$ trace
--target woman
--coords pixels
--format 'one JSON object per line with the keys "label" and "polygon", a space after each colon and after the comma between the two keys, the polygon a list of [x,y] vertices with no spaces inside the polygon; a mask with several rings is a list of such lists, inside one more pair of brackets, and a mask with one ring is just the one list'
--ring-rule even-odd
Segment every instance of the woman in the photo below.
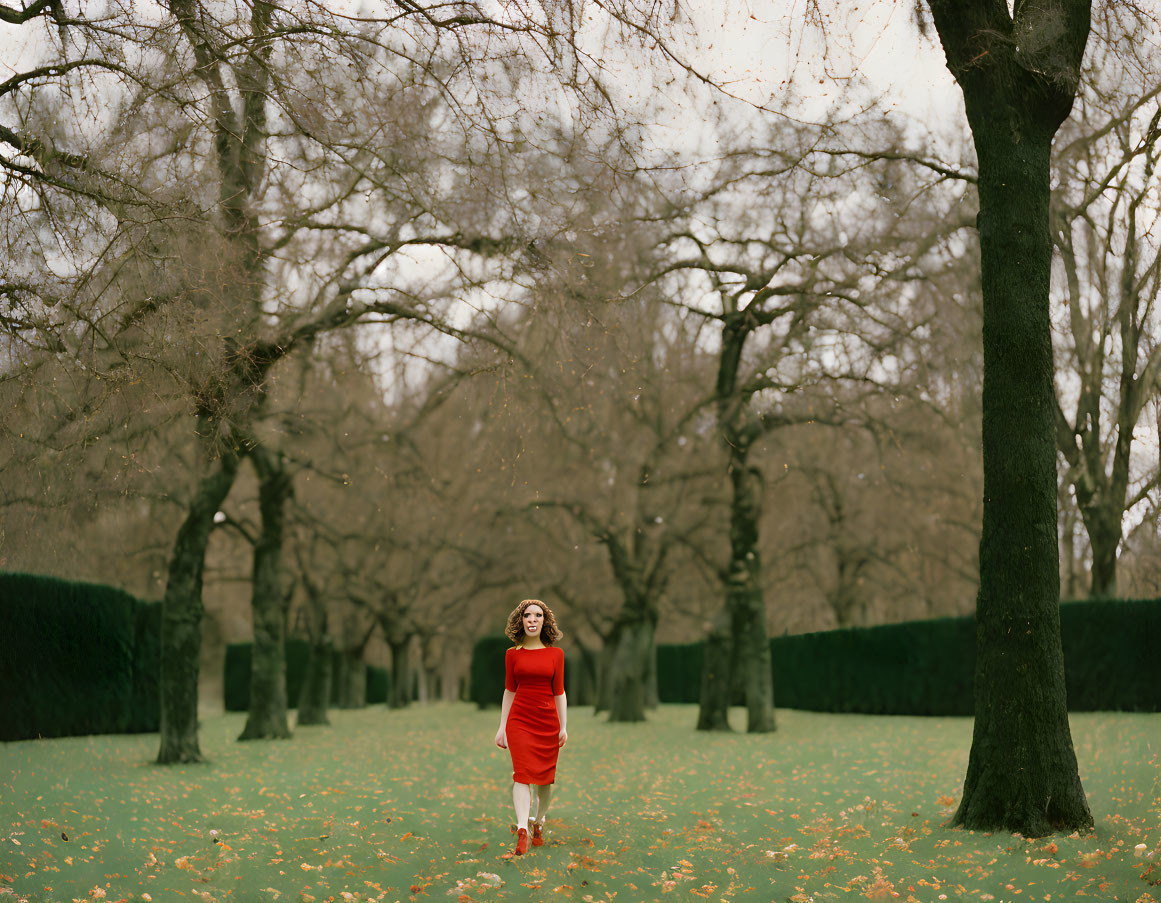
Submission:
{"label": "woman", "polygon": [[[506,652],[505,667],[506,677],[499,728],[494,741],[498,747],[509,749],[513,765],[513,801],[516,815],[517,835],[516,856],[527,852],[530,838],[533,846],[542,845],[545,820],[551,798],[559,749],[567,742],[567,703],[564,691],[564,657],[561,649],[553,645],[562,636],[551,610],[540,600],[528,599],[520,602],[507,619],[506,635],[516,644]],[[536,818],[529,824],[534,786],[537,799]]]}

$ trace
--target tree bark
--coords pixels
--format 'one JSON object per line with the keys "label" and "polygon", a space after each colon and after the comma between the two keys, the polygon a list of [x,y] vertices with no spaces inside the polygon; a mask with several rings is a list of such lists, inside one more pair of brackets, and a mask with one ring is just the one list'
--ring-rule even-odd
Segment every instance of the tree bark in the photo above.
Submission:
{"label": "tree bark", "polygon": [[410,649],[411,636],[405,637],[389,637],[388,642],[392,654],[391,673],[391,680],[388,696],[388,708],[397,709],[405,708],[411,700]]}
{"label": "tree bark", "polygon": [[212,472],[199,482],[186,517],[179,530],[169,564],[166,591],[162,602],[160,747],[157,761],[161,764],[199,762],[201,758],[198,737],[198,679],[201,647],[202,589],[206,549],[214,517],[233,484],[238,470],[238,455],[232,450],[222,453]]}
{"label": "tree bark", "polygon": [[645,704],[647,709],[654,710],[660,705],[658,679],[658,653],[657,644],[654,639],[650,644],[650,651],[648,659],[648,669],[646,681],[646,693]]}
{"label": "tree bark", "polygon": [[352,709],[366,707],[366,665],[362,657],[362,647],[357,650],[342,650],[337,658],[338,672],[335,678],[334,702],[337,707],[343,709]]}
{"label": "tree bark", "polygon": [[283,590],[281,558],[285,518],[285,503],[292,493],[292,479],[286,471],[281,455],[256,444],[248,452],[259,478],[259,500],[262,528],[253,552],[252,595],[251,599],[254,640],[253,644],[249,711],[247,721],[239,740],[289,738],[285,650],[285,630],[289,601]]}
{"label": "tree bark", "polygon": [[1082,515],[1089,538],[1092,558],[1090,596],[1096,598],[1114,598],[1117,594],[1117,557],[1122,538],[1121,518],[1123,511],[1123,500],[1120,506],[1108,505],[1086,511]]}
{"label": "tree bark", "polygon": [[597,682],[598,654],[584,643],[578,639],[579,659],[578,663],[580,670],[576,680],[576,698],[569,701],[573,705],[595,705],[597,696]]}
{"label": "tree bark", "polygon": [[1067,489],[1062,487],[1058,494],[1058,505],[1062,513],[1060,554],[1062,563],[1062,591],[1064,599],[1075,599],[1079,597],[1079,584],[1075,538],[1076,513],[1067,496]]}
{"label": "tree bark", "polygon": [[771,732],[776,729],[773,699],[772,659],[767,631],[764,599],[761,587],[760,565],[756,549],[753,558],[746,562],[746,569],[737,582],[731,584],[731,594],[736,594],[736,599],[731,600],[731,605],[738,613],[737,620],[744,626],[734,635],[747,709],[747,731],[751,733]]}
{"label": "tree bark", "polygon": [[733,615],[728,600],[719,610],[712,621],[705,640],[699,710],[697,729],[708,731],[729,731],[728,714],[733,683]]}
{"label": "tree bark", "polygon": [[325,599],[303,568],[303,582],[307,598],[307,629],[311,648],[298,705],[297,725],[329,725],[328,710],[331,696],[332,666],[334,655],[333,641],[328,634],[328,616]]}
{"label": "tree bark", "polygon": [[623,602],[602,653],[603,661],[599,701],[596,711],[607,709],[610,722],[639,722],[645,720],[645,708],[656,705],[656,661],[655,634],[659,615],[656,601],[666,582],[664,565],[667,552],[667,545],[654,546],[644,530],[637,526],[627,540],[611,532],[602,533],[602,540],[608,552],[612,569],[623,597]]}
{"label": "tree bark", "polygon": [[1056,130],[1071,108],[1089,24],[1089,0],[1048,0],[1038,5],[1016,2],[1014,22],[1003,0],[929,0],[950,70],[962,88],[979,164],[979,231],[982,266],[984,372],[983,415],[984,512],[980,550],[974,731],[963,796],[951,824],[975,829],[1015,831],[1028,836],[1093,827],[1080,779],[1068,723],[1059,618],[1055,401],[1049,313],[1049,282],[1052,248],[1049,227],[1051,143]]}
{"label": "tree bark", "polygon": [[617,633],[615,628],[607,637],[603,638],[602,646],[597,654],[596,667],[596,696],[594,704],[594,714],[609,711],[612,703],[612,688],[611,673],[613,654],[617,641]]}
{"label": "tree bark", "polygon": [[637,608],[626,613],[633,615],[632,619],[626,619],[615,633],[616,640],[612,652],[608,679],[610,688],[609,722],[644,722],[647,696],[650,661],[653,651],[656,624],[649,614]]}
{"label": "tree bark", "polygon": [[747,732],[772,732],[776,727],[773,704],[772,664],[768,638],[758,542],[762,497],[761,477],[757,470],[748,466],[749,440],[734,430],[728,428],[726,445],[730,455],[731,503],[731,559],[728,572],[724,610],[712,625],[703,664],[702,696],[698,724],[699,730],[729,730],[728,711],[734,677],[740,678],[747,710]]}
{"label": "tree bark", "polygon": [[298,706],[297,724],[301,726],[308,725],[329,725],[328,707],[331,694],[331,665],[334,651],[332,639],[324,633],[320,637],[312,639],[311,649]]}

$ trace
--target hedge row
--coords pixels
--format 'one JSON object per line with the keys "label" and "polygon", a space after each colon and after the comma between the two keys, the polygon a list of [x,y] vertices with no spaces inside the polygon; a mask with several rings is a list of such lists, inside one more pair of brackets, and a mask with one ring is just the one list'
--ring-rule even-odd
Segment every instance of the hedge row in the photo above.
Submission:
{"label": "hedge row", "polygon": [[[474,645],[470,661],[468,701],[473,702],[480,708],[500,705],[505,687],[505,653],[513,644],[505,635],[491,635],[480,638]],[[581,673],[581,659],[565,654],[565,688],[570,699],[577,699],[580,693]]]}
{"label": "hedge row", "polygon": [[[226,711],[247,711],[249,707],[252,642],[230,644],[226,646],[224,669],[224,699]],[[304,681],[310,653],[310,643],[302,638],[290,637],[285,640],[286,674],[288,708],[296,708]],[[386,669],[367,665],[366,703],[370,704],[385,703],[388,697],[389,675]],[[331,703],[338,704],[338,686],[334,678],[338,671],[338,657],[342,654],[336,651],[332,660]]]}
{"label": "hedge row", "polygon": [[[770,640],[776,703],[781,707],[820,711],[918,715],[972,715],[975,656],[975,621],[969,616],[778,637]],[[1161,711],[1161,656],[1156,654],[1156,638],[1161,635],[1161,600],[1096,600],[1063,603],[1060,609],[1068,704],[1070,711]],[[700,691],[702,643],[658,648],[659,694],[662,702],[698,703]]]}
{"label": "hedge row", "polygon": [[[774,638],[770,641],[776,704],[781,707],[819,711],[909,715],[971,716],[974,710],[975,622],[971,616],[848,629]],[[1157,654],[1157,638],[1161,636],[1161,600],[1098,600],[1063,603],[1060,609],[1068,704],[1070,711],[1161,711],[1161,655]],[[700,698],[703,643],[658,646],[658,695],[662,703],[697,703]],[[510,641],[500,636],[478,640],[472,654],[470,699],[481,706],[499,704],[503,691],[503,654]],[[740,687],[734,693],[735,703],[742,704]]]}
{"label": "hedge row", "polygon": [[0,741],[90,734],[148,732],[159,730],[160,632],[161,624],[160,603],[145,603],[117,588],[28,574],[0,573],[0,718]]}
{"label": "hedge row", "polygon": [[481,708],[494,705],[500,705],[505,687],[505,652],[513,644],[508,637],[503,635],[481,637],[474,646],[470,662],[469,679],[469,700]]}

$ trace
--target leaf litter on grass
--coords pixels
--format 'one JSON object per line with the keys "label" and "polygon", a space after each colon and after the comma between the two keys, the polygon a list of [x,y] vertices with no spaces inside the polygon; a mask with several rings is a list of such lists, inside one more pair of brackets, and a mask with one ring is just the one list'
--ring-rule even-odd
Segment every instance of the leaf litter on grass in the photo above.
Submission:
{"label": "leaf litter on grass", "polygon": [[572,713],[570,746],[562,753],[545,845],[512,858],[509,754],[491,745],[495,715],[456,703],[392,712],[380,708],[333,713],[334,727],[300,729],[291,741],[236,743],[243,715],[208,717],[201,736],[207,764],[164,768],[152,764],[156,735],[77,738],[0,745],[0,901],[274,900],[319,903],[346,901],[573,899],[587,903],[649,899],[822,901],[847,896],[897,900],[1054,900],[1077,897],[1148,902],[1161,867],[1156,715],[1088,714],[1073,716],[1078,758],[1097,824],[1095,835],[1033,839],[942,828],[958,801],[972,731],[970,719],[896,718],[780,712],[780,731],[767,735],[697,733],[693,706],[664,706],[643,725],[609,725],[582,709]]}

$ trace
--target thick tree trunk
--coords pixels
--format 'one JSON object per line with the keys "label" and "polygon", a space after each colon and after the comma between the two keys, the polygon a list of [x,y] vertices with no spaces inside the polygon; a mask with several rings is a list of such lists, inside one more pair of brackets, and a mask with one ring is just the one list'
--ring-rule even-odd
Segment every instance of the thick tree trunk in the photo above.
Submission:
{"label": "thick tree trunk", "polygon": [[578,641],[577,645],[579,652],[579,673],[576,677],[576,683],[575,700],[570,693],[569,705],[595,705],[597,696],[597,680],[598,654],[582,642]]}
{"label": "thick tree trunk", "polygon": [[1051,250],[1048,217],[1051,134],[1029,122],[1013,136],[1008,122],[993,127],[988,121],[972,123],[980,166],[979,228],[982,258],[984,366],[983,421],[984,509],[980,555],[974,733],[963,797],[952,823],[975,829],[1016,831],[1028,836],[1092,827],[1092,820],[1080,781],[1068,720],[1059,619],[1059,581],[1053,369],[1048,299]]}
{"label": "thick tree trunk", "polygon": [[1122,540],[1121,511],[1109,506],[1103,506],[1096,510],[1085,514],[1084,521],[1089,538],[1092,561],[1090,596],[1096,598],[1115,598],[1117,593],[1117,555]]}
{"label": "thick tree trunk", "polygon": [[631,612],[638,616],[621,624],[616,634],[616,644],[612,652],[609,673],[610,694],[609,703],[609,722],[639,722],[645,720],[645,710],[648,693],[648,681],[655,634],[655,622],[646,614],[642,616],[641,608]]}
{"label": "thick tree trunk", "polygon": [[252,595],[251,599],[254,635],[248,719],[239,740],[289,738],[285,651],[285,630],[289,600],[283,592],[281,557],[285,517],[285,504],[292,492],[292,479],[286,471],[280,456],[261,446],[254,446],[248,451],[259,478],[259,500],[262,528],[253,552]]}
{"label": "thick tree trunk", "polygon": [[1080,781],[1068,721],[1059,619],[1059,566],[1057,534],[1056,424],[1049,305],[1052,250],[1049,221],[1051,142],[1073,104],[1090,23],[1090,0],[1046,0],[1009,6],[997,0],[928,0],[950,70],[962,89],[979,165],[979,233],[982,268],[984,379],[982,402],[984,496],[977,620],[974,732],[963,795],[952,824],[974,829],[1014,831],[1029,836],[1091,828],[1093,822]]}
{"label": "thick tree trunk", "polygon": [[334,650],[333,642],[328,633],[328,616],[325,598],[305,573],[303,578],[307,599],[307,627],[311,648],[298,705],[297,725],[329,725],[328,709],[330,704]]}
{"label": "thick tree trunk", "polygon": [[328,709],[331,692],[331,665],[334,651],[332,639],[324,633],[313,640],[298,705],[297,724],[301,726],[310,725],[329,725]]}
{"label": "thick tree trunk", "polygon": [[734,636],[738,662],[740,667],[747,711],[747,731],[753,733],[771,732],[777,728],[775,722],[771,650],[767,633],[764,599],[761,587],[760,563],[756,551],[748,562],[744,581],[731,588],[739,597],[730,604],[740,615],[736,618],[744,627]]}
{"label": "thick tree trunk", "polygon": [[596,669],[596,693],[594,705],[594,714],[610,711],[612,701],[612,687],[611,672],[614,653],[618,640],[618,631],[615,627],[611,634],[604,638],[602,646],[597,656]]}
{"label": "thick tree trunk", "polygon": [[363,708],[366,704],[366,665],[362,657],[362,649],[354,650],[342,650],[336,658],[338,667],[332,696],[335,706],[342,709]]}
{"label": "thick tree trunk", "polygon": [[775,730],[772,669],[761,580],[761,568],[758,544],[762,489],[760,473],[747,465],[749,443],[731,432],[726,446],[730,450],[731,506],[731,558],[724,610],[711,627],[711,635],[707,638],[698,726],[702,730],[728,730],[728,709],[734,677],[740,678],[745,697],[748,732],[767,732]]}
{"label": "thick tree trunk", "polygon": [[162,601],[160,747],[157,761],[162,764],[196,762],[201,760],[198,738],[197,706],[201,640],[202,588],[206,549],[214,517],[236,478],[239,460],[233,451],[222,454],[211,473],[199,482],[186,517],[179,530],[169,565],[166,591]]}
{"label": "thick tree trunk", "polygon": [[732,610],[727,600],[719,610],[712,621],[705,641],[698,722],[696,729],[710,731],[729,731],[728,714],[733,684],[734,639]]}
{"label": "thick tree trunk", "polygon": [[1063,598],[1070,599],[1076,599],[1079,595],[1079,585],[1077,561],[1075,542],[1075,511],[1065,496],[1058,496],[1058,503],[1063,512],[1061,531],[1060,555],[1062,564],[1062,586]]}
{"label": "thick tree trunk", "polygon": [[442,689],[443,683],[442,674],[436,666],[435,668],[425,668],[426,698],[427,701],[438,701],[442,699]]}
{"label": "thick tree trunk", "polygon": [[650,645],[651,652],[648,659],[648,670],[646,684],[646,709],[655,709],[660,705],[658,681],[658,654],[657,645],[654,640]]}
{"label": "thick tree trunk", "polygon": [[388,707],[392,709],[400,709],[406,707],[411,699],[410,637],[402,638],[391,638],[388,642],[392,653],[391,678],[388,696]]}

